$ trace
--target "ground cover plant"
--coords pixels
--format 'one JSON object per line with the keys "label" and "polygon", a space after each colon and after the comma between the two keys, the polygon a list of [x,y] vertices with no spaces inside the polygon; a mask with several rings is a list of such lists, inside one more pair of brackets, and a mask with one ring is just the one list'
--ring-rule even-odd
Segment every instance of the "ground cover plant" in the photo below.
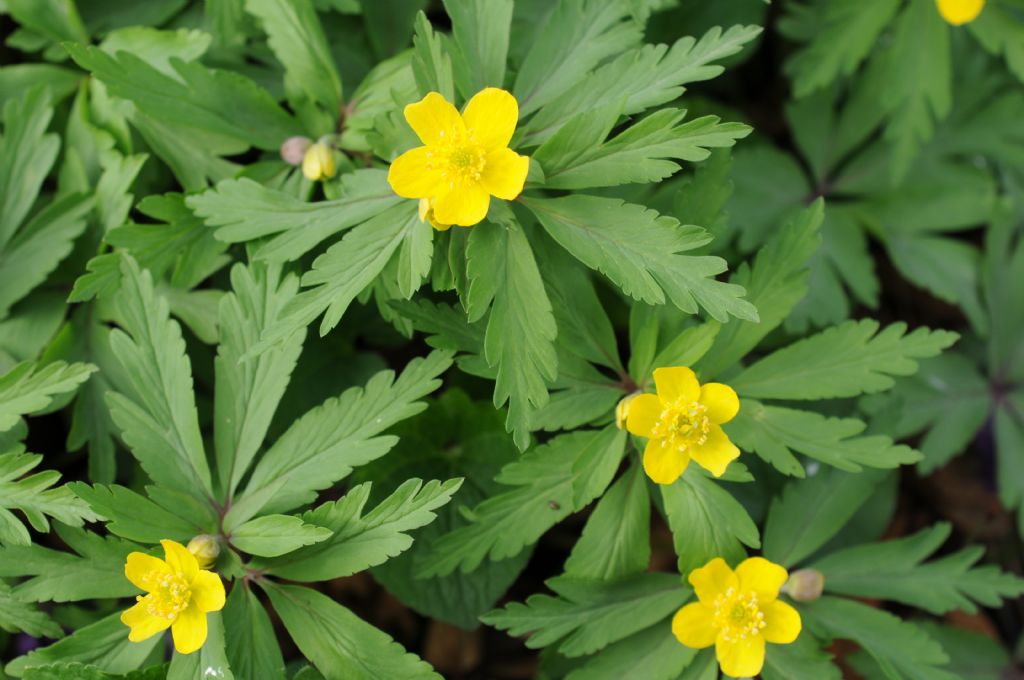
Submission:
{"label": "ground cover plant", "polygon": [[1024,450],[1024,3],[1018,0],[185,0],[0,0],[0,591],[0,644],[6,677],[45,680],[233,678],[237,680],[397,679],[706,680],[717,678],[915,680],[1012,677],[1022,669]]}

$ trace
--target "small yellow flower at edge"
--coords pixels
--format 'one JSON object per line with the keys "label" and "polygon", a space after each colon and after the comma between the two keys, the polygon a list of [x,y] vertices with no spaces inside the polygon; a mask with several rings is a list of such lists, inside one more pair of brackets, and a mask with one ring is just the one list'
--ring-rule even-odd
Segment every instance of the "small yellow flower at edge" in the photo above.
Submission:
{"label": "small yellow flower at edge", "polygon": [[333,177],[336,172],[336,164],[333,148],[322,142],[317,142],[306,149],[302,164],[303,175],[310,181],[318,181]]}
{"label": "small yellow flower at edge", "polygon": [[432,205],[432,200],[425,198],[419,200],[418,212],[420,221],[424,223],[428,223],[435,229],[439,231],[446,231],[450,229],[452,225],[439,223],[436,219]]}
{"label": "small yellow flower at edge", "polygon": [[640,394],[629,402],[626,429],[633,434],[649,438],[643,457],[643,466],[648,476],[657,484],[671,484],[681,476],[692,459],[717,477],[723,474],[731,461],[739,456],[739,450],[720,427],[733,419],[740,409],[739,400],[734,390],[726,385],[718,383],[701,384],[692,370],[684,367],[656,368],[654,375],[657,394]]}
{"label": "small yellow flower at edge", "polygon": [[683,606],[672,619],[672,633],[684,646],[701,649],[715,645],[717,659],[723,672],[731,677],[744,678],[756,676],[762,669],[765,657],[765,643],[788,644],[796,640],[802,629],[801,617],[793,607],[777,599],[780,589],[789,576],[784,568],[760,557],[745,559],[733,572],[722,558],[714,558],[706,565],[691,572],[688,578],[699,601]]}
{"label": "small yellow flower at edge", "polygon": [[184,546],[171,540],[163,540],[164,560],[139,552],[133,552],[128,555],[124,572],[129,581],[148,594],[137,597],[137,604],[121,614],[121,621],[131,629],[128,636],[131,642],[140,642],[171,627],[175,649],[182,654],[189,654],[201,648],[207,637],[207,613],[221,610],[225,603],[225,590],[220,577],[211,571],[201,570],[195,556]]}
{"label": "small yellow flower at edge", "polygon": [[936,0],[936,4],[939,12],[945,21],[952,25],[957,26],[963,25],[972,21],[980,14],[985,4],[985,0]]}
{"label": "small yellow flower at edge", "polygon": [[388,181],[397,195],[411,199],[429,199],[436,225],[473,226],[487,215],[491,196],[511,201],[521,193],[528,173],[529,159],[508,148],[518,121],[518,103],[511,93],[497,88],[486,88],[475,95],[467,104],[462,114],[438,92],[430,92],[421,101],[404,107],[405,118],[424,145],[410,150],[395,159],[389,170]]}

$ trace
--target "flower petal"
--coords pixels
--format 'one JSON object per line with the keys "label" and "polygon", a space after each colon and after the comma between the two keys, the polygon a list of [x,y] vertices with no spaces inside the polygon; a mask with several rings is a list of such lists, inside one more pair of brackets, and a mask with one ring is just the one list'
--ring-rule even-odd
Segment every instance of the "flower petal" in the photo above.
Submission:
{"label": "flower petal", "polygon": [[689,457],[685,452],[673,447],[662,445],[663,439],[651,439],[647,444],[643,457],[643,466],[646,473],[651,480],[658,484],[672,484],[682,475],[689,463]]}
{"label": "flower petal", "polygon": [[985,0],[936,0],[938,9],[942,17],[949,23],[955,26],[962,25],[974,20],[981,12],[985,4]]}
{"label": "flower petal", "polygon": [[702,385],[699,400],[707,409],[707,415],[714,424],[723,424],[732,420],[739,411],[740,405],[736,392],[729,386],[719,383],[709,383]]}
{"label": "flower petal", "polygon": [[194,555],[184,546],[174,541],[165,539],[160,542],[163,547],[165,552],[165,559],[169,567],[176,573],[182,576],[187,583],[191,583],[195,578],[199,570],[198,562]]}
{"label": "flower petal", "polygon": [[739,564],[736,570],[736,574],[739,580],[740,590],[745,592],[752,591],[756,593],[760,603],[765,604],[773,601],[777,598],[779,591],[788,578],[788,573],[786,569],[762,557],[751,557]]}
{"label": "flower petal", "polygon": [[146,598],[142,598],[138,603],[122,613],[120,617],[121,622],[130,627],[128,638],[133,642],[141,642],[170,627],[171,621],[165,618],[151,615],[146,609]]}
{"label": "flower petal", "polygon": [[628,413],[626,421],[626,427],[629,432],[638,436],[649,437],[663,410],[661,399],[652,394],[639,394],[628,403]]}
{"label": "flower petal", "polygon": [[685,646],[697,649],[703,649],[714,644],[718,631],[713,624],[714,611],[702,603],[696,602],[682,607],[674,616],[672,622],[672,631],[675,637]]}
{"label": "flower petal", "polygon": [[220,577],[215,572],[201,570],[191,584],[192,602],[203,612],[220,611],[225,603],[225,590]]}
{"label": "flower petal", "polygon": [[125,575],[130,582],[137,587],[147,592],[153,590],[153,578],[161,575],[171,573],[171,569],[166,562],[156,557],[140,552],[131,552],[127,558],[125,568]]}
{"label": "flower petal", "polygon": [[489,206],[490,197],[486,190],[478,183],[460,185],[438,196],[434,204],[434,217],[440,223],[449,225],[472,226],[478,223],[486,217]]}
{"label": "flower petal", "polygon": [[795,608],[777,599],[760,608],[764,616],[765,626],[761,632],[767,642],[778,644],[788,644],[794,642],[802,630],[802,623],[800,615]]}
{"label": "flower petal", "polygon": [[722,558],[714,558],[704,566],[690,572],[688,580],[693,587],[698,599],[703,603],[710,604],[721,594],[731,588],[736,589],[738,585],[738,580],[734,572]]}
{"label": "flower petal", "polygon": [[405,198],[428,198],[436,195],[442,191],[446,186],[439,171],[428,167],[433,152],[427,147],[417,147],[401,155],[392,162],[388,172],[388,182],[395,193]]}
{"label": "flower petal", "polygon": [[765,657],[765,639],[760,635],[753,635],[739,640],[726,640],[721,634],[716,641],[716,654],[721,670],[727,675],[737,678],[751,678],[757,675],[762,669]]}
{"label": "flower petal", "polygon": [[704,444],[692,447],[689,453],[693,460],[710,472],[716,477],[720,477],[726,470],[730,462],[739,457],[740,451],[729,439],[720,426],[713,424],[710,427],[707,439]]}
{"label": "flower petal", "polygon": [[470,99],[462,116],[467,130],[476,142],[480,144],[488,151],[507,147],[514,133],[519,117],[518,104],[514,96],[505,90],[491,87],[482,90]]}
{"label": "flower petal", "polygon": [[680,399],[692,402],[698,400],[700,396],[700,386],[695,374],[689,367],[666,367],[655,369],[653,373],[658,396],[665,402],[670,402]]}
{"label": "flower petal", "polygon": [[480,180],[486,190],[492,195],[505,200],[513,200],[522,192],[529,169],[529,158],[518,154],[507,148],[499,148],[489,152],[485,158],[485,164]]}
{"label": "flower petal", "polygon": [[172,633],[175,649],[181,654],[190,654],[201,648],[207,637],[208,632],[206,614],[201,611],[194,601],[181,612],[172,625]]}
{"label": "flower petal", "polygon": [[463,133],[465,129],[462,119],[457,109],[441,95],[436,92],[430,92],[421,101],[405,106],[404,115],[407,121],[424,145],[436,145],[446,139],[450,139]]}

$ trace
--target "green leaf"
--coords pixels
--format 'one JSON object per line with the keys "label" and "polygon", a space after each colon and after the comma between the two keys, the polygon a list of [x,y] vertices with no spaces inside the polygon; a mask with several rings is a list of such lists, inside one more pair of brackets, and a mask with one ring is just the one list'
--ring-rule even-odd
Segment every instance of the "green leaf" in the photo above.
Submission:
{"label": "green leaf", "polygon": [[33,205],[45,179],[57,157],[60,147],[59,135],[45,132],[53,115],[48,92],[43,86],[33,87],[23,98],[8,100],[3,109],[3,135],[0,139],[0,247],[5,249]]}
{"label": "green leaf", "polygon": [[698,312],[698,303],[720,322],[732,315],[751,320],[757,320],[756,308],[740,298],[744,291],[738,286],[716,281],[713,277],[726,269],[726,262],[719,257],[677,255],[682,252],[706,245],[710,238],[702,228],[691,226],[680,226],[676,220],[640,206],[626,203],[616,199],[575,195],[553,199],[526,198],[521,201],[531,209],[551,236],[584,264],[603,273],[635,299],[652,304],[662,304],[667,297],[682,311],[692,314]]}
{"label": "green leaf", "polygon": [[512,90],[519,104],[521,115],[525,116],[555,99],[601,63],[640,42],[641,32],[636,24],[627,20],[627,12],[624,3],[609,3],[598,0],[571,0],[557,3],[532,38],[532,43],[519,70]]}
{"label": "green leaf", "polygon": [[[881,473],[868,472],[853,474],[822,468],[818,473],[804,479],[790,482],[781,494],[772,501],[767,517],[764,533],[763,553],[766,558],[785,567],[797,565],[813,554],[840,531],[874,492],[881,478]],[[815,508],[813,513],[806,512],[808,508]]]}
{"label": "green leaf", "polygon": [[327,540],[333,534],[330,529],[307,522],[298,517],[285,515],[266,515],[248,521],[232,529],[230,537],[231,543],[243,552],[253,555],[265,557],[274,557],[294,552],[300,548]]}
{"label": "green leaf", "polygon": [[530,245],[518,221],[510,220],[499,226],[494,224],[490,229],[495,235],[490,247],[495,256],[495,268],[490,275],[495,287],[494,301],[488,321],[484,341],[484,355],[489,366],[497,369],[493,399],[494,407],[499,408],[509,402],[506,431],[512,432],[517,445],[522,451],[529,445],[530,411],[544,406],[548,398],[546,382],[553,381],[557,374],[557,360],[553,345],[557,332],[554,316]]}
{"label": "green leaf", "polygon": [[393,436],[377,436],[390,426],[423,410],[426,406],[418,400],[439,387],[438,376],[451,365],[451,353],[435,352],[427,357],[411,361],[397,379],[392,371],[382,371],[374,376],[364,388],[352,388],[308,412],[291,426],[262,457],[254,469],[245,490],[225,516],[224,525],[229,530],[262,512],[286,512],[315,499],[316,493],[348,475],[352,468],[384,455],[396,443]]}
{"label": "green leaf", "polygon": [[448,575],[460,567],[464,573],[472,571],[486,558],[501,560],[513,557],[538,540],[542,534],[570,514],[583,508],[604,491],[616,470],[624,452],[625,434],[613,426],[598,431],[583,431],[562,435],[525,453],[520,459],[504,467],[495,481],[514,488],[490,497],[465,514],[473,523],[457,529],[437,540],[420,565],[420,576]]}
{"label": "green leaf", "polygon": [[157,483],[204,500],[212,494],[211,478],[199,426],[192,385],[192,371],[179,324],[170,320],[167,301],[155,294],[149,271],[141,271],[131,256],[123,256],[121,267],[123,282],[116,299],[118,319],[123,330],[116,329],[110,332],[110,347],[120,364],[128,381],[120,392],[108,393],[107,400],[113,420],[121,431],[124,440],[147,473]]}
{"label": "green leaf", "polygon": [[345,607],[324,595],[305,587],[277,585],[265,580],[260,582],[293,640],[305,656],[328,678],[344,678],[354,680],[377,680],[381,678],[400,678],[412,680],[441,678],[424,661],[406,651],[386,634],[363,621]]}
{"label": "green leaf", "polygon": [[444,0],[444,7],[451,20],[453,49],[451,53],[456,85],[463,98],[467,100],[486,87],[503,88],[509,40],[509,30],[513,8],[513,0]]}
{"label": "green leaf", "polygon": [[122,51],[113,57],[93,46],[67,45],[72,58],[107,86],[111,94],[131,101],[145,114],[159,121],[175,124],[185,123],[190,127],[222,135],[242,143],[266,150],[277,150],[284,139],[301,131],[296,123],[272,98],[268,93],[246,77],[234,72],[210,69],[197,63],[174,59],[170,62],[177,77],[167,76],[132,53]]}
{"label": "green leaf", "polygon": [[590,578],[607,581],[646,571],[651,558],[650,537],[650,504],[645,476],[641,466],[634,464],[601,498],[590,517],[564,566],[565,575],[580,578]]}
{"label": "green leaf", "polygon": [[975,601],[991,608],[998,608],[1004,600],[1024,594],[1024,580],[1002,571],[995,565],[974,566],[985,554],[982,547],[967,548],[926,563],[925,559],[937,551],[949,537],[952,529],[948,523],[941,523],[900,539],[845,548],[816,561],[812,566],[824,574],[828,592],[858,597],[894,600],[939,615],[955,609],[971,613],[977,612]]}
{"label": "green leaf", "polygon": [[47,408],[57,396],[72,393],[96,371],[96,367],[89,364],[80,363],[68,364],[62,361],[55,361],[39,368],[38,364],[26,362],[16,365],[0,378],[0,432],[9,430],[19,422],[21,416],[30,414]]}
{"label": "green leaf", "polygon": [[841,76],[851,76],[857,68],[870,54],[883,30],[887,28],[900,6],[899,0],[868,0],[854,6],[841,3],[820,2],[809,5],[792,4],[787,6],[790,15],[783,20],[780,30],[808,44],[793,55],[786,64],[786,71],[794,82],[794,95],[801,98],[820,88],[827,86]]}
{"label": "green leaf", "polygon": [[679,572],[684,575],[702,566],[715,557],[721,557],[731,563],[737,563],[745,557],[744,545],[754,548],[760,547],[760,539],[757,528],[742,505],[720,485],[703,475],[693,464],[674,484],[660,486],[665,512],[678,558],[677,563]]}
{"label": "green leaf", "polygon": [[172,657],[165,680],[192,680],[196,678],[216,678],[220,680],[235,680],[225,652],[225,632],[221,612],[212,612],[205,614],[209,633],[199,652],[186,655],[175,651]]}
{"label": "green leaf", "polygon": [[167,75],[174,77],[175,72],[169,61],[173,57],[187,62],[198,61],[207,51],[211,42],[211,36],[204,31],[183,29],[173,30],[160,30],[147,26],[136,25],[117,29],[107,34],[100,45],[103,50],[113,56],[124,50],[141,58]]}
{"label": "green leaf", "polygon": [[993,3],[987,7],[987,11],[981,14],[966,27],[983,47],[991,53],[1003,55],[1009,69],[1020,81],[1024,81],[1024,35],[1024,24],[1013,13],[1013,7]]}
{"label": "green leaf", "polygon": [[255,264],[248,268],[236,264],[231,273],[233,293],[221,299],[219,311],[220,343],[215,364],[216,383],[214,417],[214,438],[221,492],[227,497],[232,496],[262,445],[274,414],[283,395],[300,354],[305,336],[303,328],[284,341],[247,360],[242,360],[258,342],[264,330],[276,323],[284,307],[295,295],[299,283],[293,275],[282,279],[280,267]]}
{"label": "green leaf", "polygon": [[887,390],[895,384],[892,376],[905,376],[915,373],[919,364],[914,360],[934,356],[954,343],[960,337],[956,333],[919,328],[906,335],[906,323],[893,323],[878,334],[879,322],[865,319],[858,321],[849,321],[792,344],[754,363],[729,382],[741,396],[759,398],[812,400],[854,396]]}
{"label": "green leaf", "polygon": [[783,474],[801,477],[805,474],[803,466],[793,454],[794,451],[849,472],[859,472],[863,467],[880,468],[892,468],[921,461],[922,455],[908,446],[894,443],[891,437],[884,435],[861,435],[867,425],[859,419],[827,417],[816,412],[766,405],[754,400],[743,398],[740,413],[725,429],[741,448],[753,451]]}
{"label": "green leaf", "polygon": [[12,633],[21,631],[33,637],[59,638],[63,636],[63,632],[60,626],[49,618],[44,612],[40,611],[32,604],[17,596],[6,583],[0,582],[0,629]]}
{"label": "green leaf", "polygon": [[692,591],[681,583],[678,575],[659,573],[645,573],[610,582],[564,576],[549,579],[546,584],[557,596],[538,594],[530,596],[524,604],[515,602],[481,617],[484,622],[515,635],[531,634],[524,644],[531,649],[557,644],[558,653],[568,657],[590,654],[648,627],[676,610],[691,597]]}
{"label": "green leaf", "polygon": [[14,587],[14,594],[23,601],[39,602],[48,601],[63,602],[105,598],[128,597],[139,590],[124,577],[124,567],[127,555],[138,547],[134,544],[112,537],[104,538],[96,534],[57,524],[56,530],[61,539],[77,553],[58,551],[36,545],[0,547],[0,577],[32,577]]}
{"label": "green leaf", "polygon": [[25,453],[24,446],[17,444],[0,454],[0,544],[6,544],[26,546],[30,544],[30,535],[22,523],[6,509],[17,509],[23,512],[34,529],[41,532],[49,531],[48,516],[70,526],[81,526],[84,520],[96,519],[87,506],[66,487],[51,488],[62,476],[55,469],[28,474],[43,460],[41,455]]}
{"label": "green leaf", "polygon": [[155,544],[166,537],[184,544],[197,534],[203,533],[203,527],[193,524],[185,518],[158,505],[151,500],[123,486],[96,484],[92,486],[82,482],[70,482],[67,487],[87,503],[94,513],[107,521],[107,530],[114,534],[138,542]]}
{"label": "green leaf", "polygon": [[21,26],[42,34],[49,41],[56,43],[67,41],[88,42],[89,36],[73,0],[5,0],[6,9]]}
{"label": "green leaf", "polygon": [[647,45],[626,52],[581,79],[572,73],[573,85],[563,91],[532,118],[522,129],[522,143],[528,146],[544,142],[576,114],[624,100],[622,115],[631,115],[677,99],[685,89],[683,85],[713,78],[723,72],[723,67],[712,63],[737,53],[762,31],[758,26],[733,26],[724,32],[718,27],[711,28],[699,40],[692,37],[681,38],[670,48],[666,45]]}
{"label": "green leaf", "polygon": [[297,259],[331,236],[363,222],[404,201],[393,193],[386,181],[386,172],[375,169],[362,169],[343,176],[340,187],[341,197],[335,200],[312,203],[305,203],[283,192],[267,188],[247,178],[221,182],[215,188],[201,194],[189,197],[188,204],[208,225],[217,227],[216,239],[230,243],[240,243],[271,235],[275,237],[256,247],[255,257],[280,262]]}
{"label": "green leaf", "polygon": [[268,680],[285,680],[285,666],[269,615],[247,583],[239,582],[232,588],[223,611],[225,648],[229,665],[239,678],[258,678]]}
{"label": "green leaf", "polygon": [[805,634],[799,636],[792,644],[766,646],[765,664],[762,674],[765,680],[790,680],[796,678],[813,678],[817,680],[840,680],[844,677],[841,669],[833,661],[830,655],[820,649],[820,645],[812,636]]}
{"label": "green leaf", "polygon": [[419,95],[423,96],[432,91],[438,92],[449,102],[455,101],[455,88],[452,61],[439,34],[435,33],[425,14],[421,12],[416,16],[414,43],[415,51],[412,62],[412,69],[417,86]]}
{"label": "green leaf", "polygon": [[338,114],[342,96],[342,85],[319,18],[311,0],[246,0],[245,6],[247,11],[258,18],[268,36],[268,45],[285,69],[285,89],[293,105],[301,103],[305,99],[319,104],[332,118]]}
{"label": "green leaf", "polygon": [[578,118],[570,121],[540,147],[533,156],[544,168],[544,187],[555,189],[575,189],[612,186],[631,183],[649,183],[661,181],[677,172],[682,167],[671,159],[695,162],[705,160],[710,154],[709,149],[732,147],[736,140],[748,135],[752,128],[738,123],[720,123],[717,116],[706,116],[682,123],[687,111],[678,109],[661,109],[627,128],[608,141],[604,139],[618,116],[619,106],[608,108],[610,114],[598,135],[588,135],[576,130]]}
{"label": "green leaf", "polygon": [[672,633],[670,621],[666,620],[609,645],[579,668],[568,674],[564,680],[680,680],[682,672],[691,666],[698,651],[681,645]]}
{"label": "green leaf", "polygon": [[304,514],[302,519],[312,525],[324,527],[333,532],[333,536],[317,545],[295,552],[280,559],[257,561],[258,567],[273,575],[295,581],[324,581],[351,575],[382,563],[408,549],[414,541],[408,532],[432,522],[437,516],[434,511],[448,502],[463,482],[459,478],[442,483],[434,479],[424,484],[419,479],[409,479],[390,496],[364,515],[363,511],[370,494],[370,483],[355,486],[341,500],[326,503]]}
{"label": "green leaf", "polygon": [[158,634],[142,642],[132,642],[128,640],[125,626],[120,620],[120,612],[116,612],[94,623],[81,627],[72,634],[49,646],[37,649],[8,663],[4,670],[10,675],[21,677],[27,668],[44,666],[57,662],[80,662],[97,666],[100,670],[116,673],[126,673],[140,667],[164,636]]}
{"label": "green leaf", "polygon": [[[777,235],[771,238],[757,254],[752,265],[742,263],[730,281],[742,286],[746,291],[746,299],[757,308],[760,321],[756,323],[738,321],[724,325],[715,340],[714,344],[698,364],[701,376],[706,379],[714,378],[740,360],[774,329],[778,327],[807,291],[808,261],[822,242],[819,234],[824,212],[824,202],[819,199],[784,225]],[[670,365],[662,362],[656,365]]]}
{"label": "green leaf", "polygon": [[825,596],[814,602],[803,604],[799,608],[807,626],[816,633],[855,641],[878,662],[886,676],[895,680],[953,680],[957,677],[942,668],[950,660],[941,647],[918,627],[884,611],[856,602]]}

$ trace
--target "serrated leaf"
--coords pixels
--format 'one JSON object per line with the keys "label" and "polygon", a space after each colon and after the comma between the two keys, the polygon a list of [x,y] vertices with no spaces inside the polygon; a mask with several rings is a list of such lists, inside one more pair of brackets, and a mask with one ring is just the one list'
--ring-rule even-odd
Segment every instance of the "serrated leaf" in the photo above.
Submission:
{"label": "serrated leaf", "polygon": [[666,518],[672,533],[675,549],[678,557],[677,564],[680,573],[686,575],[716,557],[722,557],[732,564],[741,561],[745,555],[744,545],[754,548],[760,547],[760,538],[757,528],[742,505],[729,493],[715,482],[703,475],[693,464],[673,485],[660,485]]}
{"label": "serrated leaf", "polygon": [[670,621],[666,620],[609,645],[589,659],[585,664],[567,675],[565,680],[681,680],[683,671],[691,666],[697,654],[697,650],[683,646],[672,633]]}
{"label": "serrated leaf", "polygon": [[245,489],[225,516],[224,523],[229,530],[261,512],[286,512],[313,500],[317,492],[349,474],[354,467],[384,455],[395,443],[394,436],[378,436],[388,427],[423,410],[426,406],[418,400],[441,385],[437,377],[451,365],[451,353],[435,352],[425,358],[412,360],[397,379],[392,371],[383,371],[374,376],[364,388],[352,388],[303,415],[277,440],[258,462]]}
{"label": "serrated leaf", "polygon": [[599,431],[582,431],[560,436],[527,452],[518,460],[504,467],[495,481],[515,488],[489,497],[466,514],[473,523],[442,536],[433,544],[431,552],[423,558],[419,571],[424,577],[449,574],[459,568],[466,572],[473,571],[487,556],[496,561],[513,557],[538,540],[543,533],[573,512],[580,510],[601,494],[610,482],[624,451],[625,434],[612,426]]}
{"label": "serrated leaf", "polygon": [[71,482],[67,486],[76,495],[85,501],[96,515],[107,521],[107,529],[112,533],[137,542],[155,544],[166,537],[186,544],[191,537],[203,532],[203,527],[192,524],[185,518],[163,508],[147,498],[123,486],[96,484],[92,486],[82,482]]}
{"label": "serrated leaf", "polygon": [[412,71],[421,97],[432,91],[438,92],[448,101],[455,101],[455,88],[452,61],[439,34],[435,33],[425,14],[421,12],[416,16],[414,42],[415,52],[412,61]]}
{"label": "serrated leaf", "polygon": [[71,526],[81,526],[84,520],[96,519],[86,505],[65,486],[52,488],[62,476],[55,470],[46,470],[29,474],[42,460],[42,456],[25,452],[23,445],[15,445],[0,454],[0,544],[6,544],[26,546],[30,544],[30,535],[22,523],[6,509],[16,509],[21,511],[35,530],[42,532],[49,531],[48,516]]}
{"label": "serrated leaf", "polygon": [[467,100],[486,87],[503,88],[509,40],[509,28],[512,16],[513,0],[444,0],[444,7],[451,20],[453,49],[451,54],[456,86],[463,99]]}
{"label": "serrated leaf", "polygon": [[73,392],[96,371],[96,367],[89,364],[81,363],[68,364],[62,361],[56,361],[41,367],[37,364],[26,362],[16,365],[0,378],[0,432],[9,430],[19,422],[21,416],[30,414],[48,407],[55,397]]}
{"label": "serrated leaf", "polygon": [[526,198],[521,201],[533,211],[549,234],[580,261],[603,273],[635,299],[652,304],[661,304],[668,298],[682,311],[692,314],[698,312],[698,304],[719,321],[726,321],[730,315],[751,320],[757,320],[756,309],[740,297],[744,292],[741,287],[717,281],[713,277],[726,269],[726,262],[720,258],[708,256],[690,256],[678,254],[707,244],[710,238],[702,228],[691,226],[680,226],[676,220],[640,206],[614,199],[575,195],[553,199]]}
{"label": "serrated leaf", "polygon": [[23,632],[33,637],[58,638],[63,637],[63,632],[60,626],[32,604],[18,597],[6,583],[0,582],[0,629],[10,633]]}
{"label": "serrated leaf", "polygon": [[302,520],[328,529],[334,533],[328,540],[278,559],[257,561],[258,567],[274,575],[294,581],[324,581],[347,576],[380,564],[408,549],[414,541],[407,532],[428,524],[436,518],[435,510],[447,503],[462,483],[461,479],[449,480],[443,483],[433,480],[425,484],[419,479],[409,479],[390,496],[364,515],[363,510],[371,492],[369,483],[356,486],[341,500],[324,504],[304,514]]}
{"label": "serrated leaf", "polygon": [[893,323],[878,333],[878,321],[866,320],[849,321],[797,342],[754,363],[729,382],[740,395],[757,398],[812,400],[854,396],[886,390],[894,386],[893,376],[911,375],[918,369],[916,359],[931,357],[953,344],[960,337],[956,333],[919,328],[906,335],[906,323]]}
{"label": "serrated leaf", "polygon": [[923,561],[937,551],[949,537],[952,529],[948,523],[940,523],[904,538],[845,548],[816,561],[812,566],[823,573],[828,592],[859,597],[895,600],[939,615],[955,609],[971,613],[977,611],[976,602],[990,608],[998,608],[1004,600],[1017,597],[1024,592],[1024,580],[1002,571],[995,565],[976,565],[985,552],[981,547],[967,548],[929,562]]}
{"label": "serrated leaf", "polygon": [[401,678],[411,680],[439,680],[440,676],[425,662],[408,652],[385,633],[363,621],[345,607],[322,594],[305,587],[273,584],[262,580],[259,585],[264,589],[293,640],[305,656],[328,678],[344,678],[354,680],[377,680],[381,678]]}
{"label": "serrated leaf", "polygon": [[296,551],[300,548],[327,540],[332,534],[331,530],[325,527],[305,522],[301,517],[278,515],[265,515],[248,521],[232,529],[230,537],[232,544],[245,553],[265,557],[275,557]]}
{"label": "serrated leaf", "polygon": [[285,665],[269,616],[263,606],[247,584],[237,583],[230,591],[223,611],[225,650],[229,664],[238,678],[257,678],[269,680],[285,680]]}
{"label": "serrated leaf", "polygon": [[645,573],[613,581],[603,581],[563,576],[550,579],[545,584],[556,593],[555,597],[542,594],[532,595],[523,603],[512,602],[504,608],[484,615],[481,619],[486,623],[517,636],[529,633],[526,644],[530,648],[544,647],[557,643],[558,652],[569,657],[590,654],[651,625],[678,609],[692,594],[690,588],[682,584],[678,576],[664,573]]}

